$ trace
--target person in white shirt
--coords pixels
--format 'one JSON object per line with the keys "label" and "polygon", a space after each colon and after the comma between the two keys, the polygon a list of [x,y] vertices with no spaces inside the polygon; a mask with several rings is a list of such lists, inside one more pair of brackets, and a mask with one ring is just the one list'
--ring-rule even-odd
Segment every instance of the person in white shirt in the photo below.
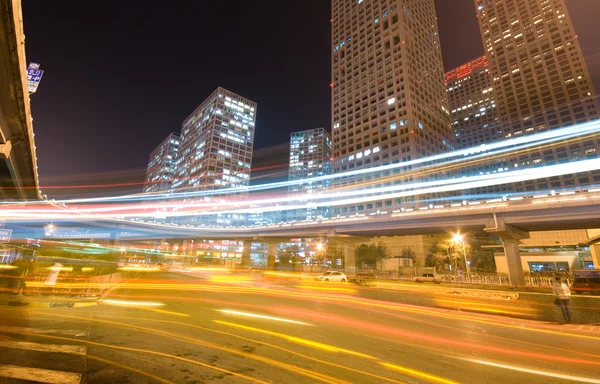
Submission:
{"label": "person in white shirt", "polygon": [[566,284],[562,282],[560,277],[556,277],[554,285],[552,287],[552,292],[556,298],[555,302],[560,308],[564,319],[566,323],[571,323],[571,318],[570,301],[571,293],[569,288]]}

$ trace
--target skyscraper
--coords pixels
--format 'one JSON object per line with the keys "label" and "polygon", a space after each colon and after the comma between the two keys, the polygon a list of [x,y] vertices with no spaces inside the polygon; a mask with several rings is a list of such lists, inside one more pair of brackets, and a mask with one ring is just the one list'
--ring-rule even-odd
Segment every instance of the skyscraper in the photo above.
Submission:
{"label": "skyscraper", "polygon": [[[493,79],[492,85],[498,108],[503,138],[515,137],[597,119],[599,107],[587,67],[565,4],[565,0],[474,0],[487,59]],[[521,153],[506,159],[506,169],[544,165],[596,157],[600,142],[597,138],[592,140],[588,139],[525,154]],[[581,173],[513,184],[515,192],[542,190],[600,182],[600,171],[588,173]]]}
{"label": "skyscraper", "polygon": [[[181,134],[181,146],[177,163],[177,178],[173,185],[177,192],[189,192],[215,190],[247,186],[249,185],[254,138],[256,115],[256,103],[225,89],[219,87],[188,117],[183,122]],[[237,219],[219,217],[215,223],[226,225]],[[198,216],[185,221],[201,222]],[[219,198],[218,193],[210,198],[214,200]]]}
{"label": "skyscraper", "polygon": [[161,144],[154,149],[150,156],[148,164],[144,192],[148,193],[155,192],[167,192],[172,190],[173,181],[176,175],[176,160],[180,144],[180,139],[177,134],[171,133]]}
{"label": "skyscraper", "polygon": [[455,145],[457,149],[466,148],[503,139],[495,97],[491,73],[488,68],[488,64],[485,55],[465,64],[446,73],[446,82],[452,119],[452,126],[455,136]]}
{"label": "skyscraper", "polygon": [[[297,184],[290,186],[288,192],[289,196],[299,196],[299,202],[303,202],[302,196],[323,192],[327,190],[330,184],[330,180],[320,181],[311,181],[312,178],[331,174],[331,155],[332,143],[328,132],[321,128],[291,133],[290,138],[289,170],[288,181],[304,180],[301,184]],[[301,220],[322,218],[330,215],[330,207],[317,207],[297,210],[292,210],[287,213],[287,220]]]}
{"label": "skyscraper", "polygon": [[[332,0],[332,121],[333,133],[334,173],[406,161],[452,149],[452,135],[436,17],[434,0]],[[334,214],[350,213],[373,210],[402,203],[404,199],[398,199],[334,208]],[[399,175],[390,182],[397,183],[410,181],[412,177]],[[344,179],[336,181],[336,185],[361,181]],[[390,176],[388,172],[374,175],[376,178]]]}

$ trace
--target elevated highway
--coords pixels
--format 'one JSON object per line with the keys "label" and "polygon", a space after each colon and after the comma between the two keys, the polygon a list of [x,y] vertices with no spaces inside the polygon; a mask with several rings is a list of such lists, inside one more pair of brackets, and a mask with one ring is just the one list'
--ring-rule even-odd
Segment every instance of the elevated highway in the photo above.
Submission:
{"label": "elevated highway", "polygon": [[21,199],[34,200],[40,198],[37,170],[37,164],[29,96],[26,72],[27,64],[24,45],[24,34],[20,0],[0,0],[0,199],[4,200]]}

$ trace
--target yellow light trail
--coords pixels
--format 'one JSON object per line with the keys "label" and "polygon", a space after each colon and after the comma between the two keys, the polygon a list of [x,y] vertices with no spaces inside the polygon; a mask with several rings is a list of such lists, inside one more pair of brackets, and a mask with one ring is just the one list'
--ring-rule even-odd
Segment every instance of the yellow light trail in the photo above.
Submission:
{"label": "yellow light trail", "polygon": [[[249,338],[227,332],[204,327],[192,324],[168,320],[148,319],[135,317],[119,316],[98,315],[98,317],[131,321],[131,320],[138,321],[161,323],[185,326],[235,338],[246,341],[270,347],[297,356],[326,365],[346,370],[364,375],[388,382],[400,384],[406,384],[406,383],[386,377],[357,369],[323,360],[299,353],[289,349],[262,341]],[[75,319],[81,322],[86,322],[90,319],[78,316],[57,314],[53,316],[71,319]],[[125,323],[109,321],[107,325],[115,327],[130,326],[130,323]],[[41,316],[38,318],[49,319],[54,318]],[[150,333],[154,333],[154,330],[149,329]],[[93,321],[102,321],[97,318]]]}
{"label": "yellow light trail", "polygon": [[311,285],[300,285],[296,287],[302,289],[307,289],[323,291],[336,292],[350,293],[354,293],[358,292],[354,289],[346,288],[331,287],[327,287]]}
{"label": "yellow light trail", "polygon": [[146,376],[163,383],[170,384],[175,384],[175,383],[164,379],[149,373],[139,370],[123,364],[118,363],[114,361],[104,359],[97,356],[92,355],[88,353],[86,356],[87,359],[95,360],[100,362],[106,364],[112,365],[122,369],[140,374]]}
{"label": "yellow light trail", "polygon": [[[290,341],[333,352],[340,352],[372,360],[378,360],[377,358],[357,352],[329,345],[315,342],[308,340],[273,332],[237,324],[214,320],[216,323],[255,332],[266,334],[268,335],[286,339]],[[432,375],[412,369],[385,362],[380,362],[378,363],[389,368],[390,367],[408,373],[412,376],[416,376],[422,378],[426,378],[438,382],[448,384],[457,384],[457,383]]]}
{"label": "yellow light trail", "polygon": [[[226,347],[199,339],[195,338],[187,337],[171,332],[155,330],[150,328],[106,320],[94,319],[95,322],[121,327],[125,327],[138,330],[149,333],[206,347],[218,350],[258,361],[270,366],[274,366],[305,376],[327,383],[342,384],[350,384],[345,381],[337,379],[333,377],[306,369],[298,367],[265,357],[246,353],[232,348]],[[55,314],[55,316],[66,318],[70,318],[81,319],[81,317]],[[117,348],[126,348],[124,347],[114,347]],[[28,334],[19,332],[19,334]]]}
{"label": "yellow light trail", "polygon": [[433,375],[428,374],[418,371],[392,364],[383,362],[380,362],[380,364],[388,368],[402,372],[411,376],[416,377],[430,381],[439,383],[448,384],[457,384],[459,383],[444,378]]}
{"label": "yellow light trail", "polygon": [[59,336],[22,332],[21,335],[25,335],[51,339],[56,340],[68,341],[72,342],[83,343],[94,346],[127,351],[132,352],[136,352],[154,355],[182,361],[228,374],[250,381],[264,384],[268,384],[270,383],[258,379],[211,365],[202,363],[198,361],[189,359],[182,357],[161,352],[137,348],[118,346],[85,340],[78,339]]}
{"label": "yellow light trail", "polygon": [[309,340],[287,335],[271,331],[264,330],[256,328],[233,323],[216,320],[212,320],[219,324],[237,328],[249,331],[254,332],[260,333],[285,339],[296,343],[305,345],[319,349],[326,350],[332,352],[338,352],[352,355],[364,358],[371,359],[375,359],[375,357],[357,352],[337,347],[330,345],[320,343]]}

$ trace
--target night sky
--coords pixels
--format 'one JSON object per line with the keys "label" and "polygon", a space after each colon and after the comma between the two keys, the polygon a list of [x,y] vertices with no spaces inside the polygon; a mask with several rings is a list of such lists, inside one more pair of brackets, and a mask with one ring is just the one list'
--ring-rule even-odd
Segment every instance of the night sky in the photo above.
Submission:
{"label": "night sky", "polygon": [[[45,72],[37,93],[31,97],[41,185],[104,183],[114,181],[138,181],[143,177],[150,151],[171,132],[179,132],[182,121],[219,85],[258,103],[254,167],[279,161],[284,164],[290,132],[330,126],[330,0],[283,1],[279,0],[177,1],[167,3],[130,0],[76,0],[44,1],[22,0],[28,61],[39,62]],[[473,0],[436,0],[446,71],[483,54]],[[600,7],[600,0],[568,0],[569,9],[598,90],[600,83],[600,43],[597,38],[600,28],[594,18]]]}

